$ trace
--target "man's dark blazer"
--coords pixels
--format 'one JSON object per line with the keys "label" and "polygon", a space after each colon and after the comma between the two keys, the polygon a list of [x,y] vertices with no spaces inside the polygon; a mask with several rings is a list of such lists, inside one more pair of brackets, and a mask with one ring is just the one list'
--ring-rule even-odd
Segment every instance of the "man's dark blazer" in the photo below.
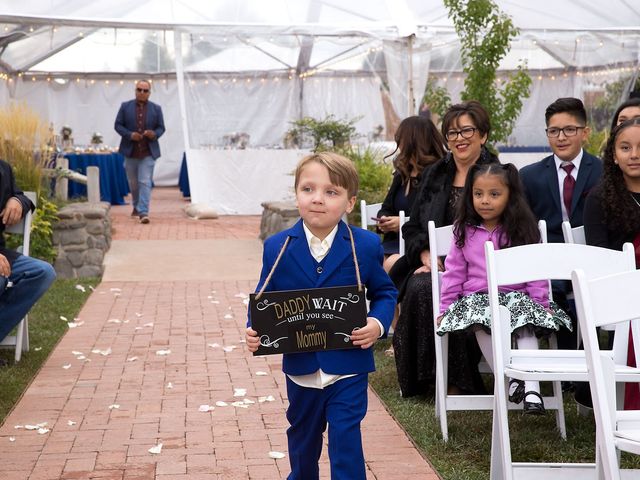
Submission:
{"label": "man's dark blazer", "polygon": [[[562,215],[560,191],[556,166],[553,154],[536,163],[524,167],[519,171],[522,180],[529,205],[537,219],[542,219],[546,221],[549,242],[558,243],[563,243],[562,226]],[[571,214],[569,219],[572,227],[582,226],[585,201],[591,189],[598,183],[602,173],[602,163],[600,159],[584,151],[578,172],[572,200]]]}
{"label": "man's dark blazer", "polygon": [[[122,103],[116,117],[114,128],[121,137],[119,149],[119,153],[126,157],[131,157],[135,142],[131,140],[131,134],[137,130],[136,117],[136,100],[132,100]],[[158,140],[165,131],[164,121],[162,111],[160,106],[148,100],[144,130],[154,130],[156,137],[154,140],[147,139],[150,152],[154,160],[160,157],[160,148]]]}
{"label": "man's dark blazer", "polygon": [[[14,196],[21,204],[22,208],[22,218],[26,215],[27,211],[33,211],[35,207],[29,198],[25,196],[21,190],[16,186],[14,175],[10,164],[3,160],[0,160],[0,212],[4,209],[8,200]],[[0,219],[0,254],[4,255],[11,263],[19,254],[13,250],[5,248],[5,243],[4,234],[5,226]]]}
{"label": "man's dark blazer", "polygon": [[[348,227],[344,222],[340,221],[337,233],[328,254],[322,259],[322,269],[311,254],[303,227],[303,223],[300,219],[295,225],[268,238],[264,244],[263,262],[261,275],[256,291],[262,287],[287,237],[291,237],[288,244],[265,291],[291,290],[356,285],[357,280]],[[383,252],[380,240],[376,234],[356,227],[352,227],[355,248],[362,282],[367,287],[367,297],[370,301],[368,316],[379,320],[387,333],[393,318],[397,295],[397,291],[387,274],[382,268]],[[315,352],[291,353],[283,355],[283,372],[292,375],[304,375],[313,373],[322,368],[324,373],[341,375],[367,373],[375,370],[372,348],[365,349],[355,348],[349,349]]]}

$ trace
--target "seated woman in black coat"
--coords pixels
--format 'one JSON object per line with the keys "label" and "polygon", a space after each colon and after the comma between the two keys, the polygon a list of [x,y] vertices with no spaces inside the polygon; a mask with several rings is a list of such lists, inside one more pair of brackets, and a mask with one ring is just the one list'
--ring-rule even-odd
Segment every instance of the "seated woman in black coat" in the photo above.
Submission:
{"label": "seated woman in black coat", "polygon": [[386,158],[397,154],[393,162],[395,169],[391,186],[378,214],[378,230],[384,233],[383,242],[385,256],[384,267],[387,273],[399,257],[399,212],[403,210],[408,218],[415,199],[419,182],[423,171],[428,166],[444,156],[445,152],[443,137],[430,119],[422,116],[411,116],[403,120],[398,127],[395,134],[396,149]]}
{"label": "seated woman in black coat", "polygon": [[[468,101],[450,107],[443,117],[442,132],[447,142],[449,153],[424,171],[418,190],[418,194],[410,214],[410,220],[402,227],[406,245],[406,255],[400,258],[389,272],[400,291],[401,312],[393,338],[393,344],[399,383],[403,398],[429,391],[435,382],[434,325],[431,294],[430,257],[427,224],[432,219],[437,227],[452,224],[458,199],[462,191],[469,168],[476,163],[498,162],[497,158],[484,147],[490,131],[489,115],[478,101]],[[462,332],[449,333],[448,376],[450,393],[486,393],[477,368],[481,354],[474,336]]]}

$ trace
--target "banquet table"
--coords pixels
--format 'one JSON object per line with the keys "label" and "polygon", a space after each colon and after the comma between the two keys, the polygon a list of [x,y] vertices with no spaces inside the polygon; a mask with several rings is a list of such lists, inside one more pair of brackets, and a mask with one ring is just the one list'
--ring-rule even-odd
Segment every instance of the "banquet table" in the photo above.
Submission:
{"label": "banquet table", "polygon": [[[95,166],[99,167],[100,175],[100,192],[101,200],[111,203],[113,205],[125,205],[124,197],[130,192],[124,166],[124,159],[122,155],[118,153],[68,153],[64,155],[69,160],[69,169],[85,175],[88,166]],[[86,185],[77,182],[69,181],[68,190],[68,194],[69,198],[87,196]]]}

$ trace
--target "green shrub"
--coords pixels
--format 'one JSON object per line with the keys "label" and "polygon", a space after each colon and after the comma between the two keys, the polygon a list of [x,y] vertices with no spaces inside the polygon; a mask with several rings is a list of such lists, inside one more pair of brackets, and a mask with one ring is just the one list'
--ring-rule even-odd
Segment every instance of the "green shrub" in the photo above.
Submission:
{"label": "green shrub", "polygon": [[603,151],[608,137],[608,131],[607,127],[600,130],[596,128],[595,124],[590,124],[591,131],[587,141],[584,146],[584,149],[591,154],[596,156],[601,157]]}
{"label": "green shrub", "polygon": [[339,148],[347,148],[356,131],[354,124],[359,120],[359,117],[349,120],[336,120],[333,115],[329,115],[323,120],[318,120],[311,117],[305,117],[290,123],[294,126],[285,134],[285,146],[299,148],[312,141],[312,150],[315,151]]}
{"label": "green shrub", "polygon": [[[47,199],[42,195],[38,200],[36,209],[33,216],[31,233],[30,238],[30,256],[36,258],[52,263],[56,260],[57,253],[53,245],[53,225],[57,220],[58,206]],[[22,236],[7,234],[7,246],[14,249],[22,244]]]}
{"label": "green shrub", "polygon": [[384,162],[382,153],[368,148],[363,150],[352,148],[348,148],[339,152],[354,162],[359,175],[360,186],[356,206],[353,211],[349,216],[349,220],[351,224],[360,225],[361,221],[360,210],[359,205],[361,200],[365,200],[367,204],[383,202],[392,180],[392,174],[393,168],[391,164]]}

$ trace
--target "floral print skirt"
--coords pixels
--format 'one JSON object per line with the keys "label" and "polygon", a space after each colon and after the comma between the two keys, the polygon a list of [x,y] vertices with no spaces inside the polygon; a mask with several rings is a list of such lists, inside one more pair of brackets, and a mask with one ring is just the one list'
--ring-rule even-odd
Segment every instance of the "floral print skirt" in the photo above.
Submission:
{"label": "floral print skirt", "polygon": [[[511,312],[511,333],[516,332],[526,326],[531,327],[538,337],[547,336],[563,327],[572,330],[570,317],[553,302],[549,302],[551,313],[540,304],[534,301],[527,294],[517,291],[499,293],[499,303]],[[437,332],[440,336],[448,332],[464,330],[470,327],[491,329],[489,302],[489,297],[487,293],[476,293],[462,297],[451,304],[443,316]]]}

